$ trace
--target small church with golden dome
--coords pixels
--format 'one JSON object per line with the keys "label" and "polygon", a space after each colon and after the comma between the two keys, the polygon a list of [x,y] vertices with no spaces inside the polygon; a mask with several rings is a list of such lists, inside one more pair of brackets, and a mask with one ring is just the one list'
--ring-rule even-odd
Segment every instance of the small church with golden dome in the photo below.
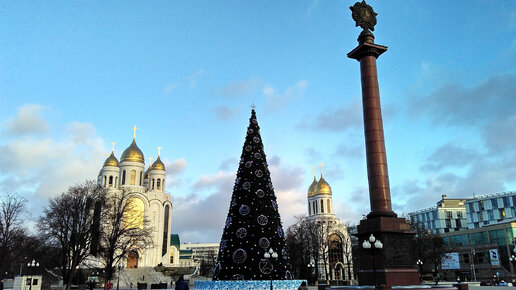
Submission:
{"label": "small church with golden dome", "polygon": [[314,179],[307,192],[308,212],[308,219],[314,223],[322,226],[323,234],[323,239],[328,242],[323,244],[319,256],[319,261],[313,261],[318,267],[319,280],[353,280],[353,266],[351,250],[351,241],[346,226],[341,223],[334,213],[333,209],[332,190],[329,184],[323,177],[323,164],[321,164],[321,175],[318,181],[316,175],[316,167],[314,167]]}
{"label": "small church with golden dome", "polygon": [[[165,185],[166,171],[164,163],[160,160],[160,147],[158,147],[158,155],[155,161],[145,170],[145,161],[143,152],[137,146],[134,133],[132,142],[127,149],[123,151],[119,162],[114,153],[114,142],[112,152],[106,159],[98,176],[97,183],[101,186],[107,189],[107,193],[118,193],[122,191],[129,192],[131,202],[146,220],[150,221],[149,228],[153,229],[152,236],[152,244],[149,248],[143,249],[135,249],[129,252],[125,268],[152,267],[159,265],[157,264],[169,265],[171,261],[170,243],[172,203],[170,194],[165,191]],[[133,128],[136,132],[137,127]]]}

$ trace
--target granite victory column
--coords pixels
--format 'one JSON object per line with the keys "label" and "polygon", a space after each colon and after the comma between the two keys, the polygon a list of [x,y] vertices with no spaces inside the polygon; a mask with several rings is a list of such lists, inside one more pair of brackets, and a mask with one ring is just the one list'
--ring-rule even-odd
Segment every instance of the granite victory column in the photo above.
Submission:
{"label": "granite victory column", "polygon": [[418,273],[416,269],[412,253],[412,240],[413,236],[405,219],[399,218],[392,210],[383,127],[376,63],[376,59],[387,50],[386,46],[375,44],[373,33],[377,15],[370,6],[363,1],[356,3],[350,7],[356,26],[360,26],[363,30],[358,38],[359,45],[346,55],[360,62],[364,125],[369,191],[371,212],[367,215],[367,219],[360,221],[357,235],[360,241],[367,240],[372,233],[377,239],[382,241],[384,248],[376,253],[376,265],[372,265],[371,258],[366,249],[361,249],[360,255],[360,269],[358,277],[360,285],[371,285],[376,279],[380,285],[404,285],[419,284]]}

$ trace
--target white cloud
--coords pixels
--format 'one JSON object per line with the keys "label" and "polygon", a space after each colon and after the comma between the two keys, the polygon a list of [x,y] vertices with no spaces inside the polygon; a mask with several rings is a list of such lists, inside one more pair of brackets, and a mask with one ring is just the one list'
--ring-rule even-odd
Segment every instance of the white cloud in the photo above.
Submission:
{"label": "white cloud", "polygon": [[300,80],[280,93],[277,93],[275,89],[272,85],[266,84],[263,89],[262,92],[266,99],[266,108],[273,111],[281,110],[285,108],[291,101],[300,96],[304,94],[309,83],[307,80]]}
{"label": "white cloud", "polygon": [[176,82],[172,82],[165,85],[163,92],[165,94],[169,94],[176,90],[178,88],[183,86],[184,85],[188,86],[189,89],[195,89],[201,78],[205,73],[205,69],[199,69],[198,71],[188,76],[182,81]]}
{"label": "white cloud", "polygon": [[216,90],[216,94],[229,98],[232,98],[244,96],[250,94],[256,90],[262,85],[262,81],[257,78],[253,78],[248,80],[243,80],[230,83],[224,87]]}
{"label": "white cloud", "polygon": [[0,145],[0,149],[4,154],[0,161],[0,191],[19,192],[31,196],[37,196],[45,198],[54,196],[64,191],[70,186],[88,179],[95,179],[99,169],[99,164],[102,164],[104,156],[103,142],[101,138],[97,136],[95,130],[91,124],[74,122],[67,125],[66,135],[60,139],[53,139],[49,137],[35,137],[30,134],[8,139],[4,144]]}
{"label": "white cloud", "polygon": [[11,136],[17,136],[29,134],[45,133],[49,130],[49,126],[47,122],[42,118],[41,114],[45,107],[37,104],[27,104],[18,108],[18,112],[16,116],[8,119],[2,123],[2,127],[4,127],[4,134]]}
{"label": "white cloud", "polygon": [[220,106],[213,109],[215,116],[218,120],[225,121],[231,120],[240,110],[239,108],[233,108],[226,106]]}

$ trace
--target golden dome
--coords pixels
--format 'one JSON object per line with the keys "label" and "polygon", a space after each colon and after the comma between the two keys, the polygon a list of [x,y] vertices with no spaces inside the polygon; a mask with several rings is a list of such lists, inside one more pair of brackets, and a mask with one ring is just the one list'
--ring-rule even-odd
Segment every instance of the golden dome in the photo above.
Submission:
{"label": "golden dome", "polygon": [[121,162],[128,161],[144,163],[144,157],[142,152],[138,147],[135,142],[135,138],[129,147],[125,150],[124,151],[121,157]]}
{"label": "golden dome", "polygon": [[161,170],[165,171],[165,167],[162,161],[161,160],[159,154],[157,160],[153,163],[150,169],[151,170]]}
{"label": "golden dome", "polygon": [[314,180],[312,184],[310,186],[308,190],[307,197],[311,197],[314,196],[315,192],[315,188],[317,184],[317,181],[315,176],[314,175]]}
{"label": "golden dome", "polygon": [[314,189],[314,195],[331,195],[332,193],[330,185],[326,182],[322,175],[321,176],[321,177]]}
{"label": "golden dome", "polygon": [[108,166],[119,167],[119,163],[116,157],[115,157],[113,152],[112,152],[105,161],[103,166]]}

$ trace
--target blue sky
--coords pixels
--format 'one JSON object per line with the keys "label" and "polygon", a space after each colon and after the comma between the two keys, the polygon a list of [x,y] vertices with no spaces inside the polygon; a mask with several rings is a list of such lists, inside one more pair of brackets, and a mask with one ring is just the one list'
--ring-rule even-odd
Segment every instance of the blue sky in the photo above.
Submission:
{"label": "blue sky", "polygon": [[[136,142],[147,157],[156,158],[159,145],[168,170],[167,187],[173,198],[173,231],[181,234],[183,241],[218,242],[227,210],[252,104],[256,104],[258,118],[283,221],[286,226],[306,211],[306,191],[313,179],[313,166],[324,162],[324,176],[332,187],[336,213],[343,220],[355,223],[369,211],[361,112],[359,63],[345,56],[355,47],[360,29],[355,27],[349,8],[355,1],[168,1],[138,2],[94,1],[85,3],[26,1],[4,1],[0,3],[0,167],[0,192],[20,192],[31,201],[28,205],[32,218],[38,217],[46,201],[75,183],[96,177],[114,140],[116,157],[131,143],[133,125],[138,126]],[[516,3],[512,1],[401,1],[368,1],[379,15],[375,31],[376,43],[388,46],[389,50],[378,59],[378,68],[393,206],[398,214],[435,205],[442,195],[460,197],[515,190],[516,174]]]}

